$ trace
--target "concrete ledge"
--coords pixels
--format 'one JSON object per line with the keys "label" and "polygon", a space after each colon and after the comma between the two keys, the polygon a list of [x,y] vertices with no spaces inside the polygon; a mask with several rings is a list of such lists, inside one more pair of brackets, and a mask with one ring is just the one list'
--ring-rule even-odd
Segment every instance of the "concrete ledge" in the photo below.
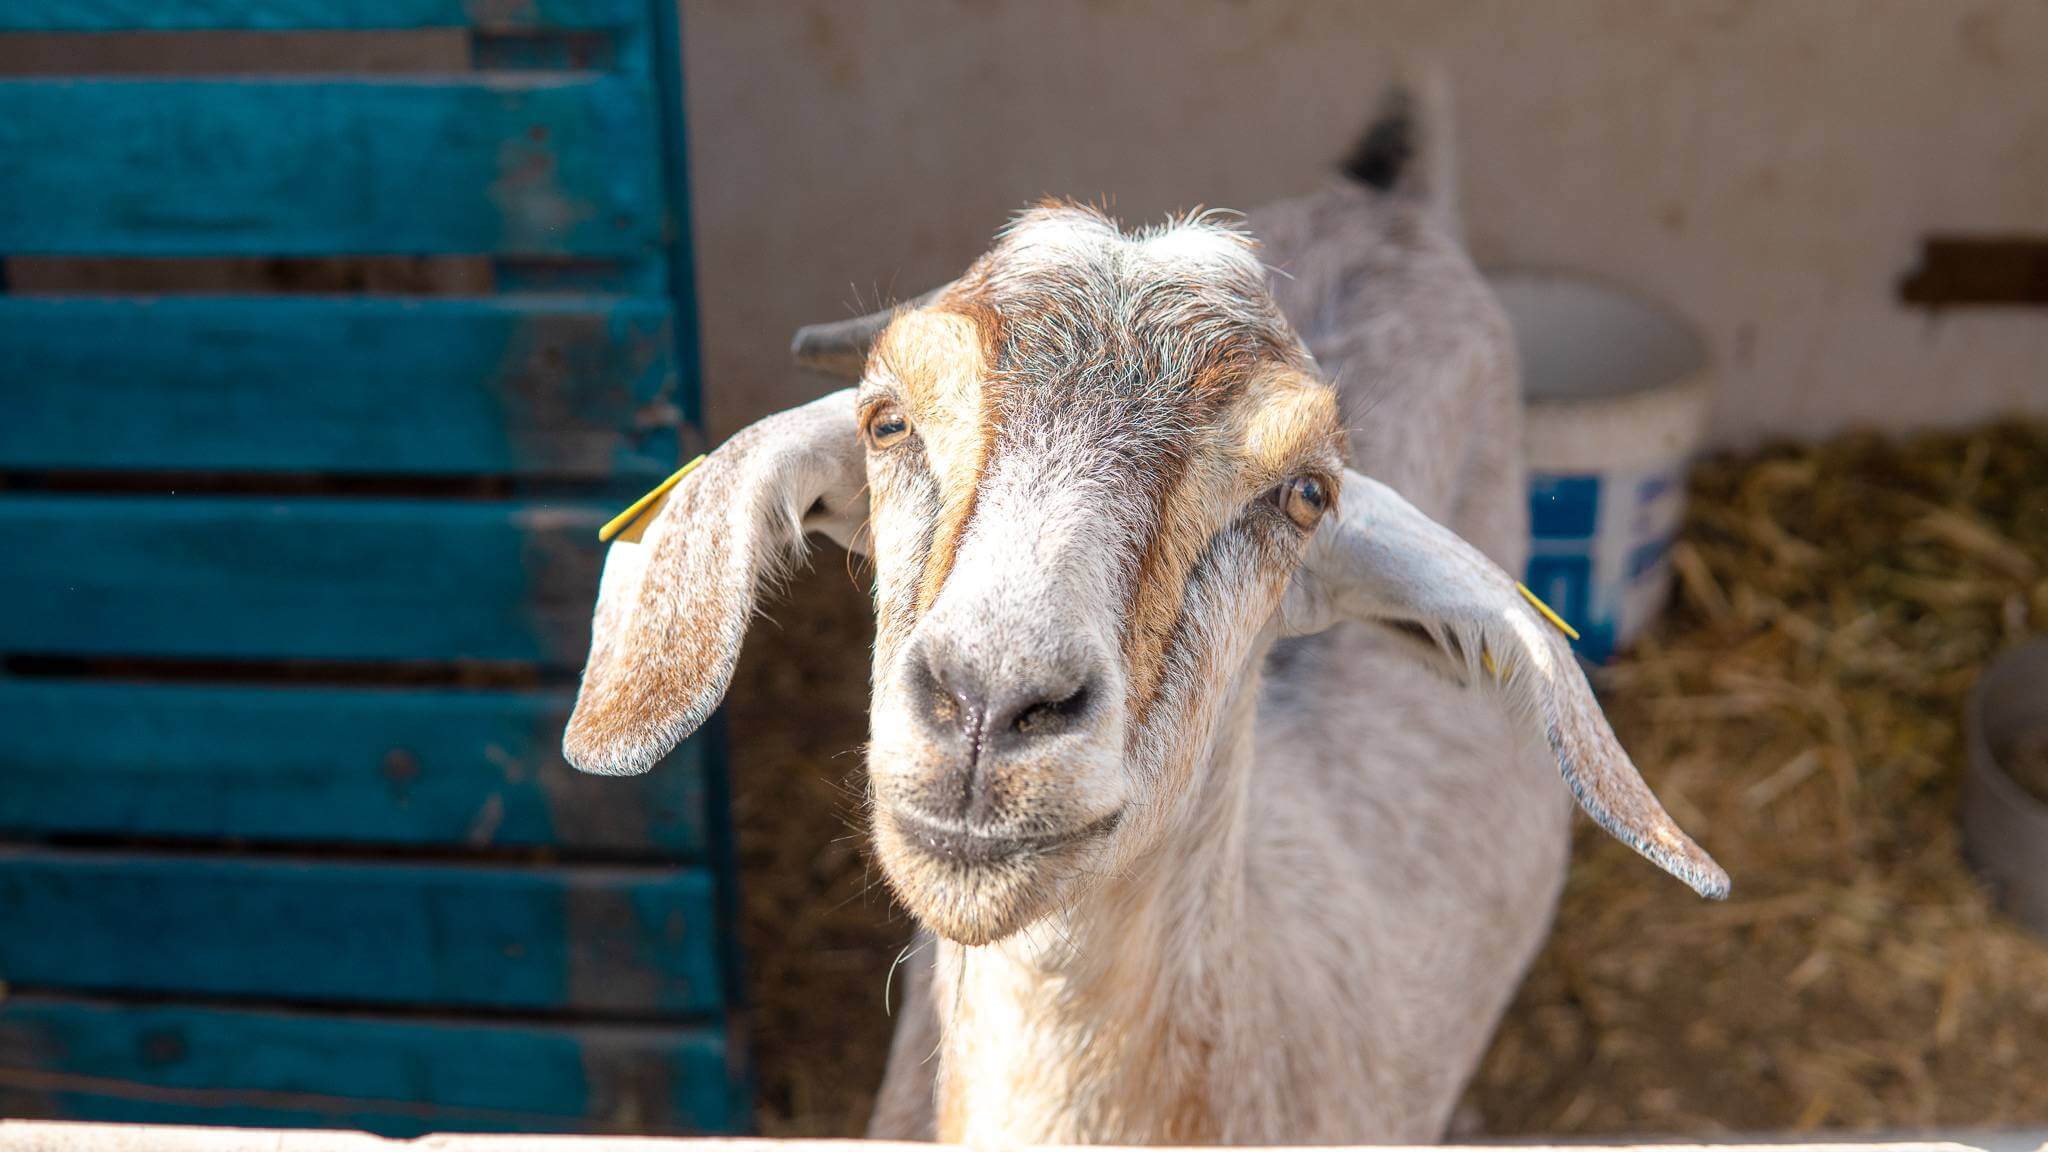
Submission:
{"label": "concrete ledge", "polygon": [[[114,1125],[29,1121],[0,1121],[0,1152],[929,1152],[929,1145],[844,1140],[676,1139],[625,1137],[490,1136],[433,1135],[414,1140],[389,1140],[353,1132]],[[1832,1143],[1608,1145],[1631,1152],[1706,1152],[1715,1148],[1743,1152],[1983,1152],[1970,1144],[1931,1142],[1856,1142]],[[1406,1150],[1376,1145],[1369,1152],[1495,1152],[1507,1146],[1539,1152],[1585,1152],[1585,1145],[1542,1145],[1528,1144],[1461,1149],[1453,1146]]]}

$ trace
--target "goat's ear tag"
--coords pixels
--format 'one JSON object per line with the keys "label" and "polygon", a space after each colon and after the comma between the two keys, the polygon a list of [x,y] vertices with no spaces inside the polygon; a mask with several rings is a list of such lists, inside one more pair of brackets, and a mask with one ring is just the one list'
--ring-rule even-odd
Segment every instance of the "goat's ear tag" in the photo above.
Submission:
{"label": "goat's ear tag", "polygon": [[622,541],[632,543],[639,542],[647,526],[665,503],[668,493],[686,476],[706,460],[704,455],[699,455],[667,478],[599,529],[598,537],[601,542]]}
{"label": "goat's ear tag", "polygon": [[[1515,586],[1521,596],[1551,624],[1571,640],[1578,641],[1581,634],[1522,582],[1516,581]],[[1482,664],[1489,673],[1500,679],[1502,674],[1489,651],[1482,650],[1480,656]]]}
{"label": "goat's ear tag", "polygon": [[1573,641],[1581,639],[1580,633],[1524,584],[1518,581],[1515,586],[1519,592],[1532,606],[1563,634]]}

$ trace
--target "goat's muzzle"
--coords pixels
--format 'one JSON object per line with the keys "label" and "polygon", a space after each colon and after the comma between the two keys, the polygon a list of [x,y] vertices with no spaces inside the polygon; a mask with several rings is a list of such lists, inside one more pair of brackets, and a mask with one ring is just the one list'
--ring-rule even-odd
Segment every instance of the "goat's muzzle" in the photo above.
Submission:
{"label": "goat's muzzle", "polygon": [[1123,760],[1123,684],[1112,664],[1091,645],[1069,639],[1011,646],[954,643],[949,634],[929,628],[907,646],[877,700],[875,740],[869,749],[876,845],[885,872],[906,906],[936,932],[962,942],[984,943],[1015,932],[1066,900],[1074,878],[1099,871],[1100,854],[1119,828],[1128,796]]}

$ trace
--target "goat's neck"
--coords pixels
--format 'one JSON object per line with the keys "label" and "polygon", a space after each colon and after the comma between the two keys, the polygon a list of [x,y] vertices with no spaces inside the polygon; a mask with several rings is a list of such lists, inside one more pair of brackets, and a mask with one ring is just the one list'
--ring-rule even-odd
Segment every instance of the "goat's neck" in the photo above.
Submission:
{"label": "goat's neck", "polygon": [[941,941],[934,1000],[943,1028],[938,1106],[939,1138],[976,1143],[1203,1143],[1219,1139],[1207,1077],[1225,1033],[1223,989],[1245,978],[1246,806],[1254,746],[1257,682],[1255,674],[1222,701],[1170,833],[1172,850],[1099,885],[1067,911],[995,945],[975,949]]}

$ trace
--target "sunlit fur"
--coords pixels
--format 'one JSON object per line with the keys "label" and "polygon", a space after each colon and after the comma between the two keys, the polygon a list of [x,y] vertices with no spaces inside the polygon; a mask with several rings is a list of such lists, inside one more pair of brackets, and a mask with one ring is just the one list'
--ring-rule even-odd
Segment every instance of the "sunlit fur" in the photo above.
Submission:
{"label": "sunlit fur", "polygon": [[[1301,535],[1265,497],[1292,473],[1333,469],[1343,451],[1510,565],[1520,561],[1518,401],[1506,328],[1471,268],[1420,207],[1343,185],[1252,217],[1265,248],[1217,218],[1127,236],[1092,211],[1046,207],[1025,215],[966,276],[927,308],[901,316],[878,343],[859,397],[902,401],[925,442],[869,457],[879,620],[871,762],[876,846],[887,876],[908,907],[936,934],[918,951],[873,1134],[1026,1142],[1273,1142],[1433,1140],[1548,919],[1565,858],[1566,801],[1542,758],[1386,639],[1352,626],[1273,648],[1273,610],[1298,559]],[[1035,651],[1073,642],[1112,648],[1121,706],[1038,762],[1010,767],[1020,827],[1074,825],[1119,810],[1116,833],[1073,850],[968,870],[938,863],[894,833],[891,803],[933,767],[897,690],[899,656],[921,629],[941,629],[1026,676]],[[936,344],[958,349],[978,384],[930,386]],[[1274,295],[1304,300],[1290,327]]]}
{"label": "sunlit fur", "polygon": [[[1298,471],[1333,479],[1341,464],[1335,394],[1308,373],[1309,359],[1264,290],[1265,273],[1245,235],[1211,217],[1127,235],[1096,211],[1062,204],[1025,212],[968,274],[926,308],[900,316],[878,341],[858,397],[863,409],[891,402],[909,414],[916,435],[869,458],[879,616],[871,765],[880,858],[900,895],[925,922],[964,944],[1000,940],[1051,913],[1090,876],[1127,868],[1177,819],[1205,750],[1203,734],[1292,570],[1303,535],[1268,496]],[[1045,836],[1115,819],[1113,832],[1070,848],[966,867],[924,853],[893,817],[898,807],[944,769],[947,753],[924,740],[900,667],[915,638],[1016,681],[1077,657],[1108,666],[1108,688],[1091,726],[986,769],[1004,801],[994,833]],[[1186,601],[1197,580],[1227,590],[1248,622],[1217,642]]]}
{"label": "sunlit fur", "polygon": [[[1527,538],[1517,376],[1505,319],[1446,229],[1445,186],[1373,163],[1376,182],[1342,182],[1253,214],[1246,230],[1211,216],[1128,234],[1097,212],[1056,204],[1028,211],[962,279],[898,315],[851,323],[809,343],[833,364],[864,363],[860,385],[752,425],[677,486],[638,542],[612,546],[565,756],[586,772],[644,772],[717,705],[762,586],[820,532],[874,558],[878,614],[869,772],[876,856],[923,930],[899,977],[898,1031],[870,1133],[994,1143],[1418,1143],[1436,1139],[1548,922],[1566,866],[1568,785],[1596,820],[1706,896],[1725,894],[1728,877],[1669,819],[1621,749],[1563,641],[1515,591]],[[966,694],[934,690],[936,671],[1029,701],[1087,700],[999,748]],[[1297,475],[1317,476],[1335,497],[1320,521],[1274,498]]]}

